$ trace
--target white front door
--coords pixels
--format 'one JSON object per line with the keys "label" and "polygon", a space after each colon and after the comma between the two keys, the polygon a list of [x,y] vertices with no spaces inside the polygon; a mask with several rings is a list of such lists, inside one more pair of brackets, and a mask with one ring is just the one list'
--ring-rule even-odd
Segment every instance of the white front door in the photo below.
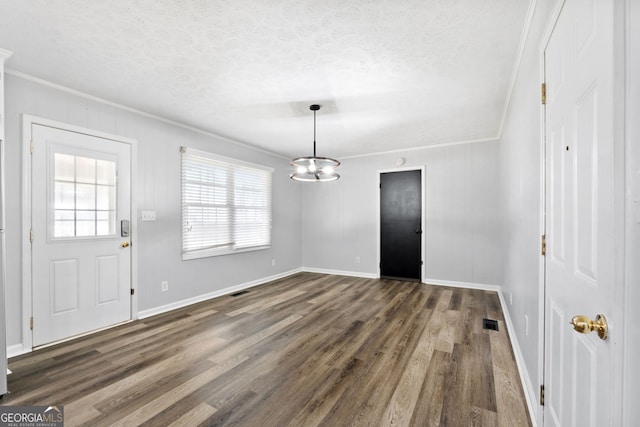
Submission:
{"label": "white front door", "polygon": [[620,339],[620,329],[610,329],[607,340],[600,339],[596,332],[582,334],[573,330],[570,321],[575,315],[585,315],[594,320],[597,314],[604,314],[610,326],[622,323],[614,303],[616,279],[614,222],[617,218],[614,202],[614,189],[618,184],[614,172],[614,26],[614,0],[566,0],[545,51],[545,77],[547,90],[546,119],[546,229],[547,237],[545,323],[545,396],[544,423],[548,426],[611,426],[614,377],[614,342]]}
{"label": "white front door", "polygon": [[32,129],[32,284],[33,346],[38,346],[126,321],[131,318],[131,256],[125,221],[130,221],[130,202],[131,148],[129,144],[47,126],[33,124]]}

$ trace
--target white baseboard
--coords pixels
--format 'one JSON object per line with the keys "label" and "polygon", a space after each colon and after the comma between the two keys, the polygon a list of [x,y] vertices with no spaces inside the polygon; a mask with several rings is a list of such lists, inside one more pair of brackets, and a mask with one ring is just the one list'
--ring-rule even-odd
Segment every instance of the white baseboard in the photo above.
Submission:
{"label": "white baseboard", "polygon": [[497,285],[484,284],[469,282],[465,282],[451,281],[436,279],[430,279],[426,278],[428,279],[423,279],[422,283],[443,286],[465,288],[482,290],[493,291],[501,293],[501,286]]}
{"label": "white baseboard", "polygon": [[525,397],[529,412],[531,422],[533,427],[537,427],[538,409],[538,393],[535,386],[531,383],[530,378],[518,340],[515,332],[506,301],[503,296],[502,292],[498,292],[500,302],[511,342]]}
{"label": "white baseboard", "polygon": [[19,356],[23,354],[30,353],[32,349],[25,349],[22,343],[17,344],[13,345],[7,347],[7,357],[8,359],[14,357]]}
{"label": "white baseboard", "polygon": [[167,312],[197,303],[221,296],[236,292],[256,286],[275,280],[289,276],[302,271],[301,269],[296,269],[275,275],[262,278],[205,294],[161,306],[138,312],[138,319],[142,319]]}
{"label": "white baseboard", "polygon": [[338,270],[323,269],[308,267],[302,267],[301,271],[306,272],[317,273],[322,274],[337,275],[353,277],[368,278],[374,279],[379,278],[379,276],[371,273],[357,272]]}

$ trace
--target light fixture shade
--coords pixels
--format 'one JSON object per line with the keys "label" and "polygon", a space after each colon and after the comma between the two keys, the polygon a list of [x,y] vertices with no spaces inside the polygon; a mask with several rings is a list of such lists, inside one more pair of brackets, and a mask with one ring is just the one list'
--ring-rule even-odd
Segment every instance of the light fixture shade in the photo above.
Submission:
{"label": "light fixture shade", "polygon": [[316,112],[320,109],[320,105],[314,104],[309,107],[314,114],[314,129],[313,152],[313,156],[301,157],[293,159],[289,164],[296,170],[290,174],[290,178],[297,181],[310,182],[324,182],[338,180],[341,176],[334,171],[341,163],[333,158],[321,157],[316,156]]}
{"label": "light fixture shade", "polygon": [[293,159],[290,164],[296,169],[289,177],[294,180],[308,182],[323,182],[338,180],[341,176],[334,171],[339,166],[340,162],[334,159],[323,157],[314,157],[310,156]]}

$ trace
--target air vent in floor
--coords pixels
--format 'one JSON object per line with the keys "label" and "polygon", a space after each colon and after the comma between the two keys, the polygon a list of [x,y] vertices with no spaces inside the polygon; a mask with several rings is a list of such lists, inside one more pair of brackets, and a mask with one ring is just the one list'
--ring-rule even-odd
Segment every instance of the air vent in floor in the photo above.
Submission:
{"label": "air vent in floor", "polygon": [[497,331],[499,330],[498,325],[498,321],[496,320],[489,319],[483,318],[483,329],[493,330]]}

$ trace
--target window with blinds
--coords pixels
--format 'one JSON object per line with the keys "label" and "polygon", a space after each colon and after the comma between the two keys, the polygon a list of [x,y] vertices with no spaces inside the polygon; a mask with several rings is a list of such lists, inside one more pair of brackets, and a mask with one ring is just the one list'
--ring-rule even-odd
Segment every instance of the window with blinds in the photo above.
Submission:
{"label": "window with blinds", "polygon": [[182,165],[182,251],[183,259],[191,259],[266,248],[270,246],[271,238],[271,186],[273,169],[266,167],[224,157],[193,149],[181,147]]}

